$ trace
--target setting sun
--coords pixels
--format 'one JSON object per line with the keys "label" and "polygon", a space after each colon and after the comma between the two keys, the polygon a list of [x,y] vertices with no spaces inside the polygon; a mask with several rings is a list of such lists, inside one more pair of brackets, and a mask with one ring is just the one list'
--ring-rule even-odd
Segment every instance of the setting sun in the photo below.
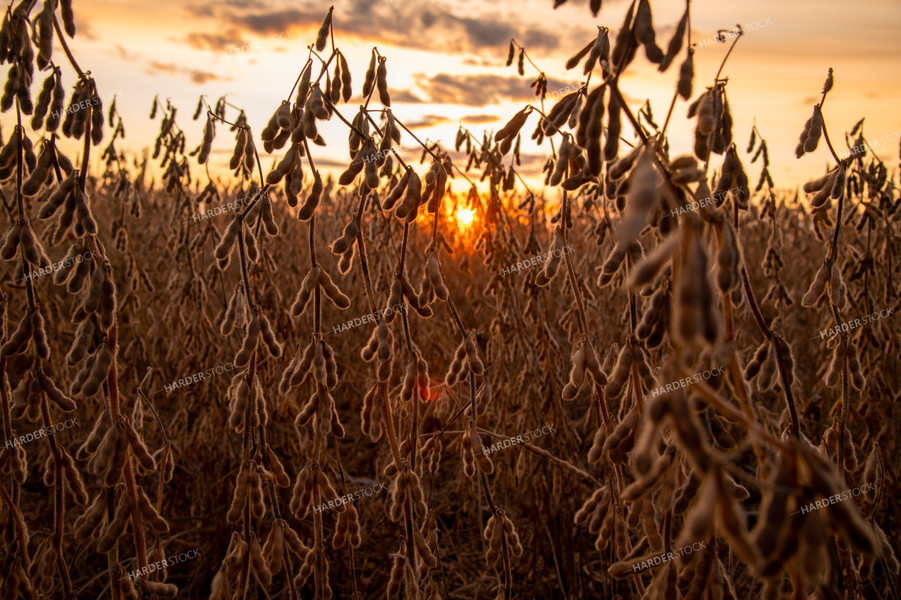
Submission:
{"label": "setting sun", "polygon": [[456,219],[459,224],[463,227],[467,227],[471,225],[475,218],[475,212],[473,209],[461,208],[456,211]]}

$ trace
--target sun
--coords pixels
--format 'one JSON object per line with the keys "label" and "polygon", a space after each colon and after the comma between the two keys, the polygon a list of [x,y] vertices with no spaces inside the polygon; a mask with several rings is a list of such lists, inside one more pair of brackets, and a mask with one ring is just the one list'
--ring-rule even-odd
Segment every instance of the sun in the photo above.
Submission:
{"label": "sun", "polygon": [[462,227],[466,228],[470,226],[473,222],[475,218],[475,212],[473,209],[463,208],[459,208],[456,212],[456,220]]}

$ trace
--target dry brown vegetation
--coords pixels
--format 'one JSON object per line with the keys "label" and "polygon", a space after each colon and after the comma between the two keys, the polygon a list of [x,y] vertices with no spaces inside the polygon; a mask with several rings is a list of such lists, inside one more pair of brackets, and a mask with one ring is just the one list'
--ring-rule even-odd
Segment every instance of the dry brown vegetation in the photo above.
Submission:
{"label": "dry brown vegetation", "polygon": [[[401,139],[418,141],[389,106],[387,59],[374,48],[355,116],[351,67],[337,48],[341,26],[328,14],[292,91],[258,135],[226,99],[199,102],[193,119],[206,118],[203,140],[192,152],[171,105],[154,100],[151,118],[162,122],[152,157],[131,166],[120,151],[125,132],[115,106],[103,107],[95,83],[65,48],[79,77],[68,100],[52,46],[76,35],[71,0],[11,5],[0,35],[8,79],[0,105],[20,122],[0,149],[3,203],[2,286],[0,504],[0,595],[4,598],[520,598],[897,598],[898,480],[888,462],[898,453],[899,385],[899,193],[886,165],[864,150],[839,159],[823,105],[833,85],[832,70],[795,151],[799,158],[825,143],[836,165],[796,198],[774,193],[766,142],[755,127],[748,148],[756,167],[743,164],[736,149],[725,81],[695,82],[687,10],[665,51],[656,44],[649,1],[636,0],[612,41],[605,26],[566,64],[585,73],[585,85],[548,106],[527,106],[493,135],[460,130],[453,149],[429,142],[416,165],[394,152]],[[661,129],[645,106],[636,115],[619,93],[618,77],[640,52],[663,71],[679,62],[674,102]],[[351,163],[336,181],[317,170],[318,121],[338,118],[348,126]],[[548,199],[529,189],[516,170],[525,127],[548,151],[545,183],[563,193]],[[696,120],[694,154],[670,157],[665,132],[679,97],[691,101],[688,117]],[[232,147],[234,179],[226,184],[204,172],[213,145]],[[58,133],[85,142],[79,168],[57,148]],[[106,128],[105,171],[91,176],[83,168]],[[538,69],[523,47],[511,41],[507,66]],[[847,147],[866,148],[862,120],[847,136]],[[36,439],[22,437],[74,417],[77,423]],[[469,228],[454,217],[463,205],[476,212]],[[37,67],[44,79],[36,102],[30,98]],[[547,78],[540,70],[532,86],[543,99]],[[131,575],[175,555],[168,568]],[[149,182],[148,165],[160,165],[162,182]],[[756,190],[749,183],[749,168],[761,169]]]}

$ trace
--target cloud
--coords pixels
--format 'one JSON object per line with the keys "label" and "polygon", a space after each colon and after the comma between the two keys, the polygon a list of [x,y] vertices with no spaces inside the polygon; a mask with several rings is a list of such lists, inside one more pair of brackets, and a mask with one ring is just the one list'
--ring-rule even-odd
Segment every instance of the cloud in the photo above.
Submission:
{"label": "cloud", "polygon": [[420,129],[432,127],[450,122],[450,120],[446,117],[438,115],[430,115],[425,115],[418,121],[406,123],[407,127],[411,129]]}
{"label": "cloud", "polygon": [[211,50],[220,51],[244,45],[245,41],[238,30],[234,28],[231,28],[226,31],[221,33],[189,33],[184,38],[187,44],[194,48],[201,50]]}
{"label": "cloud", "polygon": [[[508,101],[530,101],[534,96],[527,80],[519,77],[507,77],[489,74],[453,75],[442,73],[431,77],[421,73],[413,74],[417,84],[426,94],[427,102],[441,104],[452,104],[476,107],[480,107]],[[578,84],[570,84],[549,78],[548,85],[549,92],[571,86],[575,89]]]}
{"label": "cloud", "polygon": [[[398,2],[391,0],[350,0],[336,5],[334,16],[338,33],[406,48],[446,53],[462,52],[475,53],[504,51],[511,36],[523,40],[535,51],[551,51],[561,46],[563,33],[538,23],[525,22],[515,15],[499,14],[495,8],[486,6],[473,15],[473,5],[467,4],[455,9],[434,0]],[[188,9],[195,16],[215,19],[242,32],[265,35],[298,29],[317,29],[327,13],[319,0],[304,0],[288,8],[268,9],[254,1],[212,2],[194,5]],[[212,41],[218,33],[201,33],[186,41],[193,44]]]}
{"label": "cloud", "polygon": [[99,39],[91,26],[89,21],[80,17],[80,13],[76,13],[75,17],[76,33],[79,39],[87,39],[93,41],[95,41]]}
{"label": "cloud", "polygon": [[215,73],[183,67],[174,63],[164,63],[157,61],[151,61],[148,65],[147,72],[152,75],[160,73],[167,73],[175,75],[180,74],[184,74],[188,76],[192,82],[201,85],[211,81],[232,81],[232,78],[222,77]]}
{"label": "cloud", "polygon": [[[273,12],[260,12],[239,16],[232,16],[232,21],[235,25],[242,26],[252,32],[259,34],[268,34],[279,33],[289,30],[292,25],[310,25],[311,13],[293,9],[287,9]],[[323,14],[316,20],[321,20]]]}
{"label": "cloud", "polygon": [[484,124],[496,122],[501,118],[495,115],[481,114],[477,114],[475,115],[469,115],[465,116],[460,120],[464,123],[475,124]]}
{"label": "cloud", "polygon": [[392,101],[392,104],[396,103],[419,104],[423,103],[424,101],[409,90],[398,90],[389,88],[389,95]]}
{"label": "cloud", "polygon": [[116,55],[120,58],[124,60],[131,61],[136,61],[140,56],[136,53],[129,52],[129,51],[119,44],[114,44],[113,47]]}

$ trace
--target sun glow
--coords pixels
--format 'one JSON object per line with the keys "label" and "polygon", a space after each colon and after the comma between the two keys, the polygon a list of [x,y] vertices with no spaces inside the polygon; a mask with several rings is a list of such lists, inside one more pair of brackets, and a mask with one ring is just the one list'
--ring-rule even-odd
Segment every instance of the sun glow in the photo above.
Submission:
{"label": "sun glow", "polygon": [[456,211],[456,219],[460,226],[464,228],[468,228],[473,222],[475,218],[475,212],[473,209],[461,208]]}

